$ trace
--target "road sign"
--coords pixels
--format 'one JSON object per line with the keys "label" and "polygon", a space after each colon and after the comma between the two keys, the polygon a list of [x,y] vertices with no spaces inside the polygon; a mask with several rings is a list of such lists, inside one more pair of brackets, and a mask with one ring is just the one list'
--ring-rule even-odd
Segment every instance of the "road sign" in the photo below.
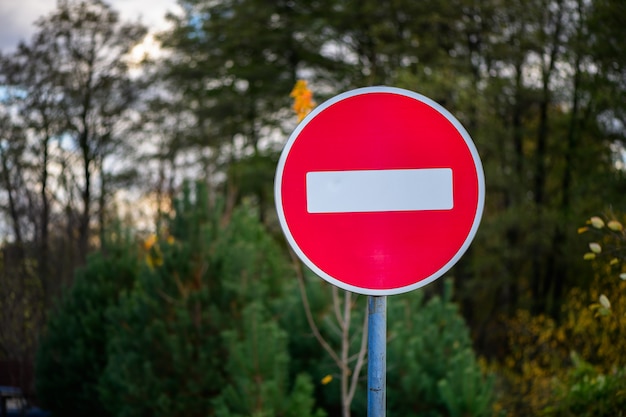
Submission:
{"label": "road sign", "polygon": [[392,295],[416,289],[440,277],[454,265],[468,248],[478,228],[484,205],[484,175],[478,153],[468,133],[448,111],[433,101],[417,93],[392,87],[368,87],[343,93],[318,106],[299,124],[285,145],[278,164],[275,181],[275,200],[280,223],[290,245],[302,261],[318,275],[334,285],[353,292],[371,295]]}

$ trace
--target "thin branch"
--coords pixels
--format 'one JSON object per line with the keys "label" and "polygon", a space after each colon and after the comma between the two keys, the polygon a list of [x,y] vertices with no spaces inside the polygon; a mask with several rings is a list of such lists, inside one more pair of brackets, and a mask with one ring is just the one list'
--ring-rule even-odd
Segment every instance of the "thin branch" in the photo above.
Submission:
{"label": "thin branch", "polygon": [[333,308],[335,316],[341,330],[343,331],[344,327],[344,324],[340,309],[339,303],[338,299],[339,301],[338,287],[333,285],[332,288]]}
{"label": "thin branch", "polygon": [[343,310],[341,344],[341,361],[345,366],[341,375],[341,387],[342,409],[342,417],[349,417],[350,413],[350,404],[351,402],[349,398],[350,379],[349,377],[351,370],[348,365],[349,361],[350,345],[349,343],[350,337],[351,301],[352,295],[349,291],[344,291]]}
{"label": "thin branch", "polygon": [[297,280],[298,278],[299,287],[307,321],[312,331],[314,336],[320,344],[327,352],[336,363],[340,369],[346,368],[346,365],[342,363],[340,359],[321,334],[313,318],[305,286],[303,269],[299,260],[291,249],[289,249],[289,253],[296,270]]}
{"label": "thin branch", "polygon": [[344,307],[342,323],[342,358],[343,362],[347,364],[348,360],[349,348],[349,343],[350,339],[349,336],[351,316],[351,304],[352,293],[348,291],[344,291]]}
{"label": "thin branch", "polygon": [[367,310],[363,320],[362,331],[362,339],[357,361],[354,367],[354,371],[351,378],[350,387],[348,395],[349,404],[354,397],[356,390],[358,382],[359,375],[362,368],[366,362],[365,359],[367,351],[368,329],[368,313]]}

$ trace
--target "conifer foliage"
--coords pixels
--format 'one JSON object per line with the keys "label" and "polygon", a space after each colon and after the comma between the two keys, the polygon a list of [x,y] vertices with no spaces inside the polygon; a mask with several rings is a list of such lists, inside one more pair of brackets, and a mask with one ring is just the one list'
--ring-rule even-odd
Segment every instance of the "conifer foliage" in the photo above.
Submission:
{"label": "conifer foliage", "polygon": [[37,391],[40,399],[48,409],[53,410],[56,415],[70,417],[90,416],[97,417],[109,415],[99,400],[98,389],[99,379],[107,363],[107,345],[109,334],[106,318],[107,312],[117,304],[120,294],[133,286],[140,266],[138,252],[128,237],[110,239],[110,250],[106,253],[95,253],[90,256],[85,267],[77,271],[74,284],[67,292],[55,310],[51,314],[46,331],[41,339],[37,355],[36,370]]}
{"label": "conifer foliage", "polygon": [[277,281],[285,276],[287,263],[279,248],[260,223],[254,210],[244,204],[226,219],[220,204],[209,205],[206,187],[187,188],[176,206],[176,214],[163,238],[151,239],[140,254],[139,245],[126,242],[111,253],[93,256],[69,293],[53,316],[39,353],[38,373],[39,389],[44,405],[59,416],[207,416],[324,416],[321,410],[316,411],[312,381],[306,373],[293,374],[289,368],[288,336],[277,318],[284,310],[284,292],[290,284],[289,280]]}
{"label": "conifer foliage", "polygon": [[132,292],[123,297],[118,307],[110,313],[111,335],[108,366],[104,373],[101,388],[102,397],[112,415],[139,416],[206,416],[214,413],[221,416],[278,415],[313,415],[312,385],[305,375],[294,381],[289,380],[286,334],[271,317],[278,312],[281,289],[275,279],[283,276],[285,265],[275,244],[256,219],[256,214],[244,205],[225,221],[219,207],[209,207],[206,187],[199,187],[194,190],[187,190],[177,207],[177,215],[173,222],[171,238],[159,243],[163,260],[161,265],[144,267]]}
{"label": "conifer foliage", "polygon": [[[38,370],[39,392],[46,408],[61,416],[200,416],[241,417],[245,416],[322,417],[341,407],[338,397],[326,395],[337,390],[337,384],[330,376],[337,368],[316,344],[307,325],[299,299],[294,272],[283,250],[258,220],[258,211],[245,203],[229,213],[218,200],[210,204],[206,185],[184,189],[166,230],[142,244],[124,238],[107,244],[108,252],[95,254],[76,278],[76,282],[52,316],[39,352]],[[436,297],[426,304],[421,292],[395,299],[390,314],[389,405],[393,415],[409,415],[418,409],[435,416],[482,415],[491,405],[491,385],[485,381],[472,350],[468,330],[447,292],[443,299]],[[352,410],[365,412],[366,382],[363,378],[357,388]],[[319,298],[320,310],[313,313],[326,314]]]}
{"label": "conifer foliage", "polygon": [[388,346],[389,366],[387,379],[390,416],[491,416],[491,406],[493,399],[493,381],[484,375],[473,350],[468,328],[459,313],[457,305],[452,300],[452,281],[446,281],[443,296],[435,296],[426,302],[423,292],[410,293],[394,301],[389,313],[391,326]]}

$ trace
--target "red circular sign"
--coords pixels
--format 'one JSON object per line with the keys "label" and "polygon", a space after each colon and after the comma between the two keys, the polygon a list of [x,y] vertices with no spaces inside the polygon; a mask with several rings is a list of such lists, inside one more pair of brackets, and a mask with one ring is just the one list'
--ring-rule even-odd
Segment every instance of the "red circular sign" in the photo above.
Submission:
{"label": "red circular sign", "polygon": [[349,291],[371,295],[392,295],[418,288],[440,277],[458,261],[470,244],[478,228],[484,205],[484,175],[478,153],[468,133],[452,115],[432,100],[413,92],[392,87],[369,87],[355,90],[336,96],[316,108],[300,123],[287,142],[278,164],[275,182],[275,198],[279,220],[289,243],[302,261],[318,275],[331,283]]}

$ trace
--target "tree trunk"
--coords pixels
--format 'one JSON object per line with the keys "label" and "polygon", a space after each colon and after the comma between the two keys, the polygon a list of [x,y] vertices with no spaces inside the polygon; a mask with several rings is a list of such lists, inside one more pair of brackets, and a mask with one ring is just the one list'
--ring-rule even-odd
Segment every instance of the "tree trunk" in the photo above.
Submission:
{"label": "tree trunk", "polygon": [[[544,226],[545,195],[547,176],[547,159],[548,155],[547,144],[549,132],[549,119],[548,110],[552,100],[551,95],[550,84],[555,67],[556,60],[560,46],[560,39],[562,27],[562,17],[557,11],[552,14],[554,20],[554,29],[551,40],[552,42],[549,56],[545,57],[542,68],[542,92],[539,104],[539,124],[537,134],[535,161],[535,174],[533,186],[533,191],[536,214],[536,230],[540,230],[544,233],[551,233]],[[533,310],[536,313],[544,312],[549,303],[549,296],[548,292],[550,276],[545,258],[546,252],[543,248],[542,238],[535,241],[535,249],[532,261],[531,289],[534,303]],[[557,3],[560,10],[561,2]]]}
{"label": "tree trunk", "polygon": [[15,188],[11,177],[6,154],[0,147],[0,155],[3,175],[8,197],[9,209],[16,245],[21,248],[23,243],[23,240],[20,222],[19,215],[15,198]]}
{"label": "tree trunk", "polygon": [[552,243],[552,248],[551,253],[560,255],[550,257],[548,272],[552,278],[549,290],[552,302],[549,306],[549,312],[554,316],[558,315],[558,311],[559,301],[562,296],[564,281],[568,274],[568,262],[558,262],[557,259],[563,259],[565,255],[563,249],[566,239],[566,233],[563,227],[568,227],[570,218],[571,186],[572,178],[574,170],[574,157],[578,143],[578,137],[580,133],[580,95],[581,73],[581,59],[580,54],[576,54],[574,65],[574,69],[572,107],[569,115],[569,119],[566,142],[566,147],[564,153],[564,168],[561,180],[561,194],[560,212],[565,221],[557,224],[557,228]]}
{"label": "tree trunk", "polygon": [[48,167],[49,151],[48,147],[49,139],[49,135],[46,128],[46,133],[41,142],[42,159],[40,196],[41,200],[42,208],[40,216],[40,234],[39,251],[38,274],[43,290],[44,302],[44,306],[48,307],[51,303],[51,296],[48,283],[49,277],[49,232],[50,212],[49,201],[47,195],[48,191],[47,187],[48,179]]}
{"label": "tree trunk", "polygon": [[[79,236],[78,241],[79,245],[78,249],[79,261],[81,264],[85,261],[88,250],[89,236],[89,227],[91,207],[91,172],[90,174],[91,161],[88,148],[87,139],[81,139],[81,146],[83,146],[83,165],[84,187],[81,193],[83,208],[79,220]],[[87,136],[86,130],[82,135]]]}

